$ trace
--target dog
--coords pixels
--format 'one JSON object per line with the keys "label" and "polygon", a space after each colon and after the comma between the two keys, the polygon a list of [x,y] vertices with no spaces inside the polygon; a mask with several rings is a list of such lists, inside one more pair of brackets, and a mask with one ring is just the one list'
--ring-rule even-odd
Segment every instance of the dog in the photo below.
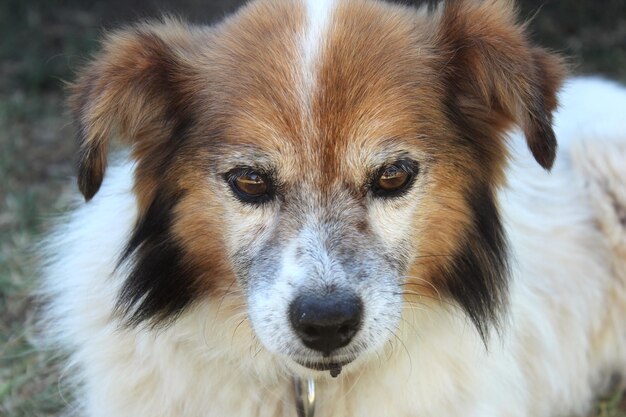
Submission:
{"label": "dog", "polygon": [[[316,416],[320,417],[443,416],[509,417],[583,415],[626,368],[626,168],[625,89],[600,79],[567,79],[563,59],[531,44],[510,0],[453,0],[420,9],[373,0],[254,0],[215,26],[193,26],[173,18],[141,23],[112,32],[72,86],[70,102],[79,142],[78,185],[84,198],[47,239],[43,274],[44,320],[50,342],[69,353],[68,373],[76,385],[76,401],[67,413],[90,417]],[[127,147],[109,155],[109,143],[114,137]]]}

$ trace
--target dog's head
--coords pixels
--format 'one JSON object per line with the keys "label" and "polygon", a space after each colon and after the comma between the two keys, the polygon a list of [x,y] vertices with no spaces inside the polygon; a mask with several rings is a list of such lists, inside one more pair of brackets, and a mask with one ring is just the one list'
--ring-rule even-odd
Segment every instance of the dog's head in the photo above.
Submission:
{"label": "dog's head", "polygon": [[241,297],[255,333],[268,351],[314,369],[334,369],[367,351],[377,350],[391,338],[406,306],[422,297],[460,306],[484,338],[495,324],[507,300],[506,242],[493,193],[502,182],[507,155],[504,134],[514,124],[521,126],[536,161],[548,170],[554,161],[556,144],[550,121],[563,68],[558,59],[530,45],[521,26],[516,24],[512,3],[506,0],[449,1],[432,10],[419,10],[367,0],[255,1],[216,27],[193,27],[172,20],[135,26],[109,35],[102,50],[73,87],[73,107],[81,148],[78,185],[88,201],[96,194],[105,174],[107,143],[114,133],[130,144],[136,164],[134,185],[140,216],[122,259],[131,263],[129,273],[119,297],[118,310],[126,315],[127,325],[169,323],[199,299],[218,303],[222,297]]}

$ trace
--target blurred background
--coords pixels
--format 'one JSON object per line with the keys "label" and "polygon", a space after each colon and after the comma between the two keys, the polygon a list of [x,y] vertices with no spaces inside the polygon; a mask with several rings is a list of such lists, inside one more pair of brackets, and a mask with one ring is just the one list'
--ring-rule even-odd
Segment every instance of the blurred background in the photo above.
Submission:
{"label": "blurred background", "polygon": [[[74,186],[72,181],[75,146],[72,127],[64,107],[64,86],[97,46],[97,41],[103,31],[141,18],[157,17],[163,12],[173,13],[194,22],[210,24],[236,9],[243,1],[209,0],[156,1],[152,0],[0,0],[0,416],[13,417],[58,416],[60,410],[72,394],[60,368],[58,354],[35,350],[34,314],[36,303],[33,297],[39,261],[32,250],[41,234],[49,227],[51,218],[62,211]],[[530,30],[535,41],[567,56],[575,74],[597,74],[626,82],[626,0],[520,0],[521,18],[530,21]],[[612,396],[600,400],[593,417],[626,417],[626,407],[619,388]],[[402,3],[421,4],[419,0]]]}

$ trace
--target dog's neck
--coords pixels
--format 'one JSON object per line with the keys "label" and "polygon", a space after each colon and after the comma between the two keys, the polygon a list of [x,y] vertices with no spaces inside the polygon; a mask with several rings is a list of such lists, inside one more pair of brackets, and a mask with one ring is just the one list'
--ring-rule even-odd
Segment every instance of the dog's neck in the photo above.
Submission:
{"label": "dog's neck", "polygon": [[315,412],[316,394],[315,389],[316,385],[314,380],[310,378],[304,380],[294,376],[293,381],[296,411],[298,417],[314,417]]}

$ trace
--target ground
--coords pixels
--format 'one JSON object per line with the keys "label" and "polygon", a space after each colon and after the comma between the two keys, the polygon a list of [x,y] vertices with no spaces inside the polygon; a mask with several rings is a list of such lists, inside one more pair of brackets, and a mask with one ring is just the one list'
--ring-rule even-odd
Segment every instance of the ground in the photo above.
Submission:
{"label": "ground", "polygon": [[[73,130],[64,108],[64,82],[72,79],[73,73],[88,56],[103,28],[118,26],[122,23],[157,14],[162,10],[193,17],[195,21],[211,22],[237,7],[235,1],[184,0],[169,4],[161,1],[158,9],[151,0],[80,1],[76,0],[4,0],[0,5],[0,416],[21,417],[59,416],[60,410],[71,397],[71,391],[64,381],[60,355],[35,349],[37,334],[34,324],[37,305],[33,292],[37,285],[38,257],[33,249],[42,233],[47,230],[53,217],[63,211],[74,184],[68,179],[74,174],[73,159],[75,145],[72,139]],[[622,0],[604,0],[601,7],[594,1],[525,0],[521,2],[522,15],[531,20],[530,26],[536,41],[568,56],[574,73],[597,73],[626,82],[626,2]],[[608,398],[600,399],[593,417],[626,417],[626,403],[619,388]]]}

